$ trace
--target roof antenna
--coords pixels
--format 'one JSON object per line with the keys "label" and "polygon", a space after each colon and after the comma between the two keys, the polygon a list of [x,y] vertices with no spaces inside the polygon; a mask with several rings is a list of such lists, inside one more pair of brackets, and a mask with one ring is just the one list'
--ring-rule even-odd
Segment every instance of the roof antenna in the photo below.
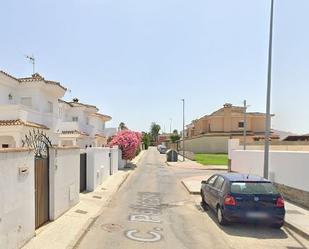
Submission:
{"label": "roof antenna", "polygon": [[35,59],[34,55],[30,56],[27,55],[25,56],[28,60],[29,58],[29,62],[33,65],[33,74],[35,74]]}

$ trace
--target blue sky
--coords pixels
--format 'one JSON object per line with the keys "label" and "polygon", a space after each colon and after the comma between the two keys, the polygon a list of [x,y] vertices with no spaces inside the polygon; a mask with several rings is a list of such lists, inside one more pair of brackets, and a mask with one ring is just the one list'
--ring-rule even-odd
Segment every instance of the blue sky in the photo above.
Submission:
{"label": "blue sky", "polygon": [[[227,101],[239,106],[246,98],[251,111],[265,111],[268,33],[270,0],[197,0],[193,1],[175,0],[70,0],[62,1],[52,0],[1,1],[0,16],[0,68],[16,76],[26,76],[31,74],[32,68],[23,56],[27,54],[34,54],[37,60],[37,71],[49,79],[59,81],[73,91],[65,96],[67,100],[77,96],[83,102],[97,105],[102,112],[113,116],[113,120],[108,126],[117,126],[122,120],[131,128],[137,130],[148,130],[151,122],[155,121],[168,131],[171,117],[174,128],[181,129],[181,98],[186,98],[186,117],[187,123],[196,118],[220,108]],[[309,17],[309,0],[277,0],[275,10],[272,112],[276,114],[273,124],[274,128],[301,133],[309,133],[309,100],[307,96],[309,91],[309,35],[308,31]]]}

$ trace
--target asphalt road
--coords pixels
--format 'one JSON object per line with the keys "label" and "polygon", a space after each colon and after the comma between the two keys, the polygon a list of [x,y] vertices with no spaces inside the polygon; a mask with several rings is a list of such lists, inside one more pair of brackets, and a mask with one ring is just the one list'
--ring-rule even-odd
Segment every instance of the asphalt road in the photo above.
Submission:
{"label": "asphalt road", "polygon": [[218,225],[214,214],[210,211],[205,212],[199,205],[200,200],[198,196],[190,196],[180,182],[179,177],[195,175],[198,171],[180,170],[169,169],[164,162],[164,156],[159,154],[155,148],[150,148],[144,155],[134,172],[124,184],[81,240],[76,248],[83,249],[178,249],[197,249],[208,248],[213,249],[220,248],[224,249],[231,248],[243,249],[253,248],[258,249],[273,248],[300,249],[309,248],[309,242],[285,228],[279,230],[266,227],[236,224],[223,228]]}

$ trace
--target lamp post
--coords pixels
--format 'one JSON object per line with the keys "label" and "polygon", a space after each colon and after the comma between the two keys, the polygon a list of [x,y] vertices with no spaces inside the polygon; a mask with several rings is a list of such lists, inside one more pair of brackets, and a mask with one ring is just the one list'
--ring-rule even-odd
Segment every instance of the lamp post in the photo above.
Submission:
{"label": "lamp post", "polygon": [[185,161],[185,99],[181,99],[181,100],[183,103],[183,128],[182,137],[183,147],[182,145],[183,153],[183,161]]}
{"label": "lamp post", "polygon": [[246,150],[246,143],[247,127],[247,107],[246,100],[244,100],[244,120],[243,135],[243,149]]}
{"label": "lamp post", "polygon": [[269,39],[268,60],[268,68],[267,87],[266,108],[265,132],[264,156],[264,178],[268,179],[269,172],[269,143],[270,135],[271,121],[270,106],[271,98],[271,94],[272,66],[272,52],[273,34],[274,4],[274,0],[271,0],[270,21]]}

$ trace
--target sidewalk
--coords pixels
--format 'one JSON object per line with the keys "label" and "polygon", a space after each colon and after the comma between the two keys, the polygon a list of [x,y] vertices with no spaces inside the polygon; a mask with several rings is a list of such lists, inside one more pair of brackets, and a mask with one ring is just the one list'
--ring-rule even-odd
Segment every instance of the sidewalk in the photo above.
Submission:
{"label": "sidewalk", "polygon": [[182,161],[183,159],[184,158],[180,155],[178,155],[178,162],[166,162],[167,165],[179,168],[195,169],[199,169],[199,170],[203,169],[208,170],[228,170],[228,166],[226,165],[205,165],[198,163],[195,161],[190,160],[186,158],[184,162]]}
{"label": "sidewalk", "polygon": [[[287,201],[285,201],[286,216],[285,217],[285,226],[289,227],[289,228],[305,238],[309,240],[309,211],[303,208],[301,208]],[[187,190],[190,194],[199,195],[200,193],[201,181],[203,180],[207,180],[210,175],[205,175],[201,176],[196,176],[182,179],[182,183]]]}
{"label": "sidewalk", "polygon": [[[115,174],[107,178],[105,182],[101,185],[93,192],[83,193],[80,194],[80,202],[56,220],[49,223],[40,228],[36,232],[36,236],[27,243],[22,249],[69,249],[73,248],[80,238],[95,221],[102,212],[102,211],[109,203],[121,186],[133,171],[131,170],[127,170],[125,171],[119,171]],[[143,155],[143,150],[138,156],[130,162],[136,165]]]}

